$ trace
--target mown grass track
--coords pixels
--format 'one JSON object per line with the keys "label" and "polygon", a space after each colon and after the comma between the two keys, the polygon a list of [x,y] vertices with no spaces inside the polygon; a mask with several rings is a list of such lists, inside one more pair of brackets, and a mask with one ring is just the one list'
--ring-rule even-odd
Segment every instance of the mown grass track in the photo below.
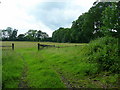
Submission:
{"label": "mown grass track", "polygon": [[[116,80],[118,76],[117,74],[109,74],[109,72],[105,72],[98,74],[96,74],[97,70],[98,70],[97,65],[96,63],[92,63],[86,62],[86,59],[89,57],[86,57],[83,55],[85,51],[84,51],[83,47],[87,47],[85,46],[74,46],[77,44],[66,44],[50,43],[46,43],[44,44],[53,45],[57,45],[61,47],[65,46],[69,46],[71,47],[59,48],[45,48],[38,51],[37,48],[37,42],[14,42],[15,44],[15,51],[3,51],[3,83],[4,88],[102,88],[113,87],[117,87]],[[2,42],[5,44],[9,44],[13,42],[11,42]]]}
{"label": "mown grass track", "polygon": [[[15,64],[14,63],[22,62],[22,64],[20,63],[22,68],[19,72],[19,75],[21,76],[15,76],[15,78],[17,78],[12,80],[17,82],[13,83],[16,84],[13,86],[14,85],[9,84],[10,83],[11,83],[13,82],[9,82],[8,84],[6,82],[3,81],[5,85],[5,87],[10,87],[8,86],[7,85],[11,85],[11,87],[13,87],[17,88],[17,84],[18,84],[18,88],[24,88],[35,87],[37,88],[36,86],[31,86],[31,84],[28,85],[30,86],[27,85],[29,81],[27,78],[29,78],[29,75],[31,78],[31,71],[33,72],[31,68],[33,67],[31,66],[34,66],[34,62],[41,56],[39,56],[40,50],[38,53],[37,47],[37,43],[35,42],[36,43],[32,42],[27,42],[27,44],[24,42],[14,42],[15,44],[15,51],[13,51],[9,49],[8,48],[8,52],[7,49],[4,51],[3,52],[3,61],[4,59],[6,60],[6,58],[5,58],[4,57],[8,56],[7,57],[8,57],[10,52],[13,52],[10,54],[10,58],[7,58],[7,59],[12,62],[11,63]],[[61,83],[60,79],[57,75],[56,72],[53,72],[55,71],[47,67],[45,68],[43,69],[45,69],[42,73],[48,72],[48,70],[51,74],[51,75],[50,77],[48,73],[48,78],[43,76],[41,77],[39,73],[39,71],[38,71],[32,75],[32,76],[36,78],[37,81],[42,84],[43,82],[45,82],[43,83],[48,82],[48,84],[52,84],[53,85],[48,85],[45,84],[37,87],[39,88],[42,87],[65,87],[62,82],[62,84]],[[37,73],[41,80],[42,79],[48,79],[48,80],[44,80],[40,81],[34,76],[37,75]],[[3,42],[3,45],[8,45],[12,43],[13,42]],[[4,73],[3,71],[3,75],[6,75],[7,74],[4,70],[7,67],[3,68]],[[19,67],[15,67],[11,68],[12,65],[9,65],[9,68],[13,69],[15,68],[19,68]],[[15,62],[14,57],[15,57],[18,56],[19,56],[19,58],[18,59],[17,58]],[[10,77],[14,74],[16,73],[11,72],[13,70],[10,70],[11,74],[12,74]],[[6,79],[5,81],[9,80],[10,79],[9,77],[5,77]],[[50,80],[51,77],[52,79],[53,77],[53,80],[51,79],[52,81],[50,82],[47,81]],[[61,85],[58,85],[58,86],[54,83],[58,83],[58,84],[60,83]],[[47,66],[40,65],[43,67],[45,67]],[[54,81],[56,78],[56,82]],[[57,78],[54,77],[55,75]],[[54,84],[50,83],[53,82]],[[11,59],[11,60],[8,59],[12,58]],[[3,64],[4,66],[6,65],[4,64]],[[7,64],[8,66],[8,61]],[[43,86],[45,85],[46,85],[47,86]],[[21,60],[17,60],[19,59]],[[15,65],[17,66],[17,64]],[[31,65],[32,63],[33,65]],[[34,69],[36,69],[35,67]],[[29,70],[30,68],[30,72]],[[53,73],[53,76],[52,75]],[[4,88],[4,85],[3,86]]]}

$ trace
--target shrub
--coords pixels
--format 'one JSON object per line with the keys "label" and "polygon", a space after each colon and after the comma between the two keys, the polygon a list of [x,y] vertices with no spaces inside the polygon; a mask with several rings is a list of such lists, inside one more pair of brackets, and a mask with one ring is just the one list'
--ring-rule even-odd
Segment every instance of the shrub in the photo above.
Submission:
{"label": "shrub", "polygon": [[117,71],[120,71],[120,62],[118,54],[119,50],[118,49],[118,39],[111,37],[104,37],[100,38],[90,42],[90,44],[86,47],[84,51],[86,52],[84,54],[87,58],[88,56],[87,61],[89,61],[91,63],[97,63],[98,65],[98,72],[103,71],[108,71],[116,73],[120,73]]}

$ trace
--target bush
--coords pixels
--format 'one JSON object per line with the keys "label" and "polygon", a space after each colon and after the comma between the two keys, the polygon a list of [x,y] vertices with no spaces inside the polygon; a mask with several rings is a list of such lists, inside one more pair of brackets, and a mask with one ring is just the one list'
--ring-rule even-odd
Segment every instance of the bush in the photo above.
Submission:
{"label": "bush", "polygon": [[90,44],[84,49],[85,51],[84,55],[87,57],[87,61],[89,61],[91,63],[97,63],[98,65],[98,72],[103,71],[108,71],[116,73],[120,73],[117,71],[120,71],[120,62],[118,54],[119,50],[118,52],[118,39],[111,37],[104,37],[100,38],[90,42]]}

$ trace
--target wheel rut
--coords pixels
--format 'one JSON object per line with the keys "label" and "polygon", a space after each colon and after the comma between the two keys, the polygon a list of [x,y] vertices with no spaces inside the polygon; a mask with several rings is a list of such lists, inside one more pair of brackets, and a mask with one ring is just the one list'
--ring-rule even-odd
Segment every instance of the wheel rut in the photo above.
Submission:
{"label": "wheel rut", "polygon": [[23,70],[21,74],[21,77],[19,81],[18,88],[29,88],[27,80],[26,80],[28,69],[27,63],[25,59],[21,53],[16,53],[22,58],[23,62],[24,65]]}
{"label": "wheel rut", "polygon": [[28,88],[28,85],[26,80],[28,68],[25,66],[24,67],[24,71],[23,69],[22,75],[20,79],[20,81],[18,87],[21,88]]}
{"label": "wheel rut", "polygon": [[62,82],[66,87],[67,88],[70,90],[72,90],[76,88],[64,75],[61,71],[61,70],[54,66],[53,67],[52,69],[55,70],[55,71],[59,76]]}
{"label": "wheel rut", "polygon": [[65,77],[61,72],[57,72],[60,76],[62,81],[66,87],[67,88],[72,88],[70,89],[75,88],[73,86]]}

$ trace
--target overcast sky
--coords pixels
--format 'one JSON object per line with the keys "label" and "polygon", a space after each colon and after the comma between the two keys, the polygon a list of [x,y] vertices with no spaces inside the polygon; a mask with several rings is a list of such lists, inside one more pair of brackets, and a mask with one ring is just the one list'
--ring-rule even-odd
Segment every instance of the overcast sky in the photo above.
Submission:
{"label": "overcast sky", "polygon": [[43,32],[47,32],[49,35],[50,37],[52,34],[52,32],[60,27],[71,27],[73,21],[77,19],[81,14],[86,12],[88,11],[90,7],[92,7],[94,1],[97,1],[95,0],[0,0],[1,1],[0,6],[0,29],[6,29],[8,26],[19,30],[18,32],[19,34],[27,32],[30,29],[42,30]]}

